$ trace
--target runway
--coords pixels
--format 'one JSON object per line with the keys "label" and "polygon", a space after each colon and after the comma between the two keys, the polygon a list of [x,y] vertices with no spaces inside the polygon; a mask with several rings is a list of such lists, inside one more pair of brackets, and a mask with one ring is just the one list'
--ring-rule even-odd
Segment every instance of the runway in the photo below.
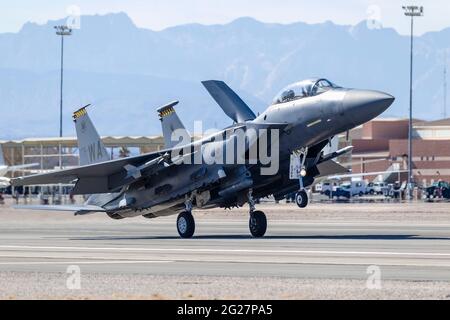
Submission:
{"label": "runway", "polygon": [[194,239],[179,239],[175,229],[175,217],[147,221],[143,220],[113,224],[95,219],[86,225],[86,220],[80,225],[68,223],[49,225],[43,219],[19,228],[6,228],[0,225],[0,271],[29,271],[58,272],[62,267],[72,264],[83,265],[84,272],[137,273],[159,275],[185,274],[200,275],[302,277],[307,278],[344,278],[361,279],[367,277],[367,267],[371,265],[380,266],[386,279],[409,280],[450,280],[450,224],[416,224],[372,222],[300,222],[288,220],[270,221],[268,233],[264,239],[254,239],[249,236],[246,219],[197,219],[197,233]]}
{"label": "runway", "polygon": [[[377,218],[356,219],[345,215],[340,219],[323,219],[312,209],[307,217],[278,216],[270,215],[267,236],[262,239],[254,239],[249,236],[246,215],[219,216],[199,214],[197,218],[196,236],[192,239],[179,239],[175,227],[175,217],[148,220],[139,218],[134,220],[115,221],[102,217],[81,217],[30,214],[22,212],[0,222],[0,272],[45,273],[65,273],[69,265],[78,265],[84,274],[123,275],[179,276],[261,277],[270,278],[367,280],[370,265],[379,268],[383,280],[424,281],[450,281],[450,219],[435,221],[431,216],[423,221],[412,221],[390,216],[387,222]],[[319,205],[321,211],[332,205]],[[292,206],[285,206],[290,211],[298,210]],[[267,205],[266,212],[274,207]]]}

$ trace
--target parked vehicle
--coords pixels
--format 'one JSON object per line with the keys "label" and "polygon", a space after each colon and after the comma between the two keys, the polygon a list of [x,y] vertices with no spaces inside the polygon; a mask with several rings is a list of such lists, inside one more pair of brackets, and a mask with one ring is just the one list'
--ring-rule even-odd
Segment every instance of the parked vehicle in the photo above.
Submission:
{"label": "parked vehicle", "polygon": [[367,187],[366,182],[362,180],[357,180],[359,181],[354,181],[348,182],[341,184],[340,188],[344,190],[349,192],[351,197],[354,196],[362,196],[366,194],[367,192]]}
{"label": "parked vehicle", "polygon": [[370,194],[372,195],[376,193],[375,190],[375,183],[372,183],[372,182],[368,184],[366,190],[366,194]]}
{"label": "parked vehicle", "polygon": [[448,182],[440,181],[435,183],[434,183],[429,187],[425,189],[427,199],[440,198],[450,199],[450,186]]}
{"label": "parked vehicle", "polygon": [[351,198],[351,194],[349,190],[346,189],[341,187],[337,187],[332,193],[332,198],[339,198],[343,197],[349,199]]}
{"label": "parked vehicle", "polygon": [[343,197],[348,199],[354,196],[363,196],[366,192],[366,185],[365,181],[352,181],[344,183],[339,186],[336,184],[330,184],[324,185],[324,190],[323,188],[322,194],[332,198],[338,198]]}
{"label": "parked vehicle", "polygon": [[373,182],[368,184],[366,190],[366,194],[367,194],[376,195],[374,194],[381,195],[387,195],[389,191],[389,187],[386,183],[380,182]]}

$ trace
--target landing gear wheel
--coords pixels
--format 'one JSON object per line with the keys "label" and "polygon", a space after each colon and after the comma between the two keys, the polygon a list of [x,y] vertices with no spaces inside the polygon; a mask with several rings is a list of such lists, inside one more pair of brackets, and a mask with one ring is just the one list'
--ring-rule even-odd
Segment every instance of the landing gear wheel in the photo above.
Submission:
{"label": "landing gear wheel", "polygon": [[181,238],[190,238],[194,235],[195,229],[195,221],[191,213],[192,212],[183,211],[185,212],[180,213],[177,219],[177,229],[179,234]]}
{"label": "landing gear wheel", "polygon": [[267,220],[265,214],[261,211],[255,211],[250,214],[249,227],[251,233],[253,237],[258,238],[260,238],[264,236],[266,232],[267,228]]}
{"label": "landing gear wheel", "polygon": [[302,190],[297,193],[295,199],[297,206],[301,208],[305,208],[308,204],[308,196],[306,192],[307,191]]}

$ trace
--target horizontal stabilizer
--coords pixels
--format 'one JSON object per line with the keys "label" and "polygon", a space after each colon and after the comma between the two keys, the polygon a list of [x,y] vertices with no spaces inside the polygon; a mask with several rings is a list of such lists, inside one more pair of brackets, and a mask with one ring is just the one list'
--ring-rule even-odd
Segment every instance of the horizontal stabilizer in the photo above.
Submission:
{"label": "horizontal stabilizer", "polygon": [[15,209],[29,210],[44,211],[51,211],[68,212],[72,212],[80,215],[83,214],[94,213],[107,212],[102,207],[89,205],[82,206],[62,205],[18,205],[12,207]]}
{"label": "horizontal stabilizer", "polygon": [[248,106],[229,86],[222,81],[211,80],[202,82],[202,83],[213,98],[216,102],[223,110],[234,122],[238,123],[242,123],[250,120],[254,120],[256,117],[252,110]]}
{"label": "horizontal stabilizer", "polygon": [[[127,180],[128,173],[125,168],[128,165],[138,167],[158,158],[163,158],[158,152],[126,158],[122,158],[105,162],[82,166],[77,168],[61,170],[47,173],[27,176],[16,178],[11,180],[12,186],[39,185],[47,185],[63,183],[63,184],[72,183],[77,180],[76,188],[71,192],[75,195],[78,194],[90,194],[109,193],[129,182],[135,179]],[[157,161],[154,167],[160,163]]]}

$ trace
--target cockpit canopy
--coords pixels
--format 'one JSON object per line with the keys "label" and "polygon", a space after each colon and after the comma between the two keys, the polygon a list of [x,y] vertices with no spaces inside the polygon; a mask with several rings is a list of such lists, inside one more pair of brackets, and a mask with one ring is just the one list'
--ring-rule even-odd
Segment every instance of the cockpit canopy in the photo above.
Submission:
{"label": "cockpit canopy", "polygon": [[283,103],[299,99],[306,97],[310,97],[318,95],[327,91],[334,88],[339,88],[335,84],[325,79],[315,79],[313,80],[306,80],[295,83],[290,85],[282,90],[274,99],[273,104]]}

